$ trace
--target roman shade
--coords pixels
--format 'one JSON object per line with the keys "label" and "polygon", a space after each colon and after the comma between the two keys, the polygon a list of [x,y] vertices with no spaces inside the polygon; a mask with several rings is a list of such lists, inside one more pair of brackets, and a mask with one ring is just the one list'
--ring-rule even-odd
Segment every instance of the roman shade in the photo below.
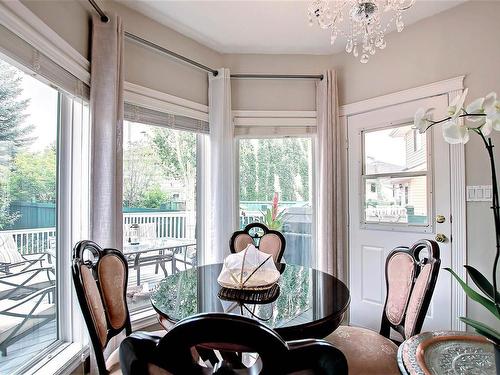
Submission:
{"label": "roman shade", "polygon": [[76,77],[23,39],[12,32],[2,25],[0,25],[0,53],[4,55],[8,61],[21,68],[28,68],[29,74],[41,77],[51,85],[66,92],[71,96],[89,100],[90,94],[90,90],[89,86]]}
{"label": "roman shade", "polygon": [[133,122],[138,122],[143,124],[152,125],[171,128],[184,131],[208,134],[209,132],[209,126],[208,122],[184,116],[158,111],[141,106],[129,103],[125,103],[124,119]]}

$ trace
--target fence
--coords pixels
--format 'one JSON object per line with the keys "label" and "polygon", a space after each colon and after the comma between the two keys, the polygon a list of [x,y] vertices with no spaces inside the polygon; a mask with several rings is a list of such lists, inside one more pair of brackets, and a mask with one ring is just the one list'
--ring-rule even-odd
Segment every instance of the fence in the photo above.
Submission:
{"label": "fence", "polygon": [[[139,224],[156,223],[156,237],[161,238],[167,237],[174,238],[195,238],[195,229],[196,217],[194,212],[182,211],[184,212],[140,213],[124,213],[123,218],[123,222],[125,226],[135,223]],[[50,250],[51,244],[51,239],[55,239],[56,231],[55,227],[47,228],[21,229],[1,231],[3,233],[11,234],[21,254],[29,254],[42,252]]]}
{"label": "fence", "polygon": [[12,230],[2,231],[2,233],[11,234],[14,238],[14,240],[17,245],[18,249],[21,254],[29,254],[49,251],[51,247],[51,243],[55,241],[56,230],[54,226],[50,228],[42,228],[30,229]]}
{"label": "fence", "polygon": [[[195,239],[195,233],[196,217],[194,212],[183,211],[179,212],[124,213],[123,218],[123,223],[125,227],[135,223],[139,224],[147,224],[152,223],[156,224],[156,238],[184,238]],[[29,254],[47,251],[52,247],[51,243],[55,240],[56,230],[54,226],[49,228],[23,229],[2,231],[2,233],[7,233],[13,236],[21,254]],[[303,257],[310,253],[310,235],[298,233],[284,233],[291,248],[302,249],[302,254],[298,255],[298,260],[304,263]],[[240,216],[240,225],[243,227],[249,223],[262,220],[262,214],[258,211],[247,211],[244,216]]]}

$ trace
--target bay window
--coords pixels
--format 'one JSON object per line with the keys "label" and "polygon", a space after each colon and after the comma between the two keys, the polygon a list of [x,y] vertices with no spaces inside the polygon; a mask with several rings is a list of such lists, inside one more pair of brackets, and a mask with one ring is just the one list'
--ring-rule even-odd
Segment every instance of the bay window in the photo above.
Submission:
{"label": "bay window", "polygon": [[197,161],[198,139],[208,132],[208,124],[203,121],[144,108],[126,103],[125,110],[123,160],[123,224],[124,228],[123,249],[129,263],[129,281],[127,291],[127,298],[130,311],[134,312],[150,308],[149,293],[165,276],[193,266],[197,264],[197,189],[198,170]]}
{"label": "bay window", "polygon": [[67,349],[68,355],[75,356],[84,350],[85,337],[78,312],[72,309],[74,298],[71,283],[71,245],[88,235],[88,206],[89,114],[88,103],[89,89],[87,85],[17,35],[0,24],[0,373],[16,374],[34,371],[47,363],[55,355]]}

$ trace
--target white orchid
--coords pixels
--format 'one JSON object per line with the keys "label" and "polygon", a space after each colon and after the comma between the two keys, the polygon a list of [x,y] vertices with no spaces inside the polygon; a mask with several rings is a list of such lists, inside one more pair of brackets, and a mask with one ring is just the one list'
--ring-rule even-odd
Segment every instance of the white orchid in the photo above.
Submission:
{"label": "white orchid", "polygon": [[413,128],[418,130],[420,134],[424,133],[427,129],[430,124],[430,116],[433,109],[429,109],[419,108],[415,114],[414,117],[414,124]]}
{"label": "white orchid", "polygon": [[[466,108],[466,110],[467,114],[472,115],[479,115],[484,114],[484,104],[485,98],[478,98],[469,104]],[[485,120],[483,116],[471,116],[466,118],[470,121],[477,122],[484,122],[484,119]]]}
{"label": "white orchid", "polygon": [[485,115],[486,113],[486,122],[485,126],[487,125],[491,128],[500,131],[500,102],[497,98],[497,94],[493,92],[486,96],[483,104],[484,110]]}
{"label": "white orchid", "polygon": [[452,102],[448,108],[448,113],[450,117],[454,120],[461,114],[466,97],[468,93],[468,88],[466,88],[462,93],[460,96],[456,97],[454,101]]}
{"label": "white orchid", "polygon": [[451,119],[443,124],[442,128],[445,141],[451,144],[460,144],[460,143],[464,144],[468,142],[470,137],[469,130],[462,121],[459,121]]}

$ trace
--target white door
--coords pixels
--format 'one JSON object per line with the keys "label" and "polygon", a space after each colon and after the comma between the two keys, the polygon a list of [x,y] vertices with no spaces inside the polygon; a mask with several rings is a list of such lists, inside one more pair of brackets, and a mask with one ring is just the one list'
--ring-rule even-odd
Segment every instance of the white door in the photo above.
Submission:
{"label": "white door", "polygon": [[[419,107],[434,108],[435,118],[445,117],[448,101],[447,95],[443,95],[379,109],[348,117],[349,159],[349,250],[351,303],[350,308],[350,324],[379,330],[386,292],[385,275],[385,260],[390,251],[400,245],[409,246],[421,238],[434,239],[439,232],[447,237],[445,243],[440,243],[441,267],[451,266],[450,241],[451,235],[450,208],[449,146],[444,142],[439,125],[422,135],[412,129],[413,115]],[[451,276],[446,272],[441,270],[423,330],[451,329]],[[445,223],[436,223],[436,215],[444,215]]]}

